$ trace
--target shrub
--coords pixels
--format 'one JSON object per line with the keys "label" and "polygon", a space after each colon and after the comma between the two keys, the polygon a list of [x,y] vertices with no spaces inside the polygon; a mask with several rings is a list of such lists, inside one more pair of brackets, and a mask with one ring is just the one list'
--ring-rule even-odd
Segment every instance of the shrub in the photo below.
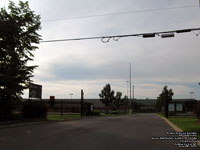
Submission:
{"label": "shrub", "polygon": [[117,111],[112,111],[111,114],[121,114]]}
{"label": "shrub", "polygon": [[100,111],[98,110],[94,110],[93,113],[94,116],[99,116],[100,115]]}
{"label": "shrub", "polygon": [[25,102],[23,106],[22,113],[23,111],[23,117],[28,118],[46,118],[47,114],[47,108],[44,102],[40,101],[33,101],[29,100]]}
{"label": "shrub", "polygon": [[86,112],[86,116],[99,116],[100,114],[101,113],[97,110],[93,110],[95,111],[90,111]]}

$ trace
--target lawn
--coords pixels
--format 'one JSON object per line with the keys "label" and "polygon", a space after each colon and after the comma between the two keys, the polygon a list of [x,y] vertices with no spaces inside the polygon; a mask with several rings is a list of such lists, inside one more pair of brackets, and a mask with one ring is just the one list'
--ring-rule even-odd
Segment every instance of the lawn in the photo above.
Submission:
{"label": "lawn", "polygon": [[196,131],[196,130],[200,131],[200,122],[197,117],[191,116],[193,117],[171,117],[167,119],[169,120],[174,124],[180,128],[184,131]]}
{"label": "lawn", "polygon": [[80,114],[63,114],[62,116],[59,114],[49,114],[47,117],[48,120],[60,121],[63,120],[72,119],[76,119],[81,118]]}
{"label": "lawn", "polygon": [[169,120],[174,124],[185,132],[197,132],[198,136],[198,139],[200,139],[200,122],[197,117],[171,117],[167,119]]}
{"label": "lawn", "polygon": [[[181,117],[183,116],[179,117],[178,116],[174,117],[171,117],[171,116],[167,119],[170,121],[175,125],[181,129],[185,132],[197,132],[198,134],[198,139],[200,139],[200,120],[197,120],[199,119],[195,116]],[[164,117],[163,114],[157,114],[159,115],[163,117]]]}

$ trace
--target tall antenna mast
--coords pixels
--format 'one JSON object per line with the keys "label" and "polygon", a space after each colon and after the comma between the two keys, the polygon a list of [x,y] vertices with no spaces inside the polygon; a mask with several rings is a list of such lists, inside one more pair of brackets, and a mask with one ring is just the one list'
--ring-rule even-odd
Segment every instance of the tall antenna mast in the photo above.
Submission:
{"label": "tall antenna mast", "polygon": [[130,71],[129,69],[130,73],[130,101],[131,99],[131,62],[130,65]]}

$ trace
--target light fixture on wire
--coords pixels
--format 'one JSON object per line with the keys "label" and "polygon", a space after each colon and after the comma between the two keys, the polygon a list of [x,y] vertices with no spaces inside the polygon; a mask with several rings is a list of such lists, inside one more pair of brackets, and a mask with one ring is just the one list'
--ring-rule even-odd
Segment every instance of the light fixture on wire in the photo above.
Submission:
{"label": "light fixture on wire", "polygon": [[175,36],[174,33],[165,33],[160,35],[162,36],[160,37],[165,38],[170,38]]}
{"label": "light fixture on wire", "polygon": [[150,38],[155,37],[155,33],[147,33],[142,35],[144,39],[145,38]]}
{"label": "light fixture on wire", "polygon": [[191,32],[197,36],[200,35],[200,28],[188,28],[190,29],[174,30],[161,32],[147,33],[130,34],[114,35],[107,36],[91,37],[76,38],[70,39],[62,39],[50,40],[40,41],[40,43],[55,42],[72,41],[88,40],[101,39],[102,42],[105,43],[109,43],[112,38],[113,40],[114,41],[119,41],[119,39],[126,37],[136,37],[151,38],[155,37],[157,35],[163,38],[165,38],[174,37],[176,32],[177,34],[182,33]]}

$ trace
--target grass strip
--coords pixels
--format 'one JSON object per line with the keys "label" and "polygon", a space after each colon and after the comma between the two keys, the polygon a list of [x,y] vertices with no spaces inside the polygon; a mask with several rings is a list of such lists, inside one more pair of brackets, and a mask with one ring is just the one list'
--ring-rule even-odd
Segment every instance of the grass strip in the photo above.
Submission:
{"label": "grass strip", "polygon": [[47,117],[48,120],[59,121],[70,119],[76,119],[81,118],[80,114],[63,114],[62,116],[57,114],[49,114]]}
{"label": "grass strip", "polygon": [[[173,117],[171,116],[167,119],[171,122],[185,132],[197,132],[198,136],[198,139],[200,139],[200,120],[195,116],[179,116]],[[162,113],[157,113],[159,116],[164,117],[164,114]]]}
{"label": "grass strip", "polygon": [[198,139],[200,139],[200,122],[197,117],[193,116],[189,116],[191,117],[171,117],[167,119],[170,121],[185,132],[197,132],[198,136]]}

